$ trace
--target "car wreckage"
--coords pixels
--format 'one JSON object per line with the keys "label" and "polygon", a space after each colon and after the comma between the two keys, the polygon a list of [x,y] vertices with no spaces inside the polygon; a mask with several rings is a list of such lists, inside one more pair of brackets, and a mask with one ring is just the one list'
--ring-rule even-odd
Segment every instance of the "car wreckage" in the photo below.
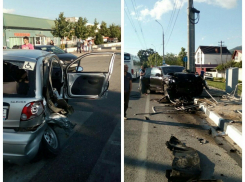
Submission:
{"label": "car wreckage", "polygon": [[[48,156],[54,156],[58,154],[60,149],[58,137],[53,127],[62,127],[68,135],[75,125],[69,121],[69,117],[74,111],[73,107],[68,104],[68,99],[75,99],[79,98],[90,99],[96,99],[106,97],[109,85],[109,80],[112,73],[115,56],[113,53],[91,53],[85,54],[79,57],[64,68],[59,59],[56,55],[45,51],[35,50],[4,50],[3,53],[3,160],[7,162],[18,164],[23,164],[35,159],[35,158],[40,151]],[[107,60],[107,67],[102,71],[88,71],[84,69],[83,64],[84,59],[91,57],[99,62],[105,55]]]}
{"label": "car wreckage", "polygon": [[196,76],[195,74],[191,73],[185,72],[185,68],[181,66],[171,65],[169,66],[162,66],[150,68],[147,68],[146,73],[145,79],[148,85],[149,90],[152,91],[162,92],[164,94],[162,99],[158,100],[161,102],[164,98],[171,102],[176,106],[180,106],[193,104],[194,99],[193,98],[201,95],[204,87],[208,89],[205,79],[204,81],[200,76]]}

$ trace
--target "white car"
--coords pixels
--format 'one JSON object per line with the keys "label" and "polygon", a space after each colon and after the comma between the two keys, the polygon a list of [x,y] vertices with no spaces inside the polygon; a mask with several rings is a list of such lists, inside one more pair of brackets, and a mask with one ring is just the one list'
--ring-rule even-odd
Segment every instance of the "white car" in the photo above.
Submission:
{"label": "white car", "polygon": [[210,73],[205,73],[204,78],[205,80],[209,80],[213,81],[214,79],[212,74]]}

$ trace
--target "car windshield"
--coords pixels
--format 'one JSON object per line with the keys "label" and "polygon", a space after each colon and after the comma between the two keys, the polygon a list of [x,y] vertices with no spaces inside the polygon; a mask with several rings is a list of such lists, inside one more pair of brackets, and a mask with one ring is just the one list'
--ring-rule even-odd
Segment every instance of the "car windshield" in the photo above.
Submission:
{"label": "car windshield", "polygon": [[185,67],[172,67],[169,66],[165,67],[161,67],[163,72],[165,75],[171,73],[179,72],[183,72],[184,68]]}
{"label": "car windshield", "polygon": [[61,49],[55,46],[49,46],[47,47],[41,47],[41,50],[51,52],[55,54],[64,54],[65,52]]}
{"label": "car windshield", "polygon": [[3,97],[35,97],[36,73],[35,63],[24,61],[12,61],[4,60],[3,65]]}

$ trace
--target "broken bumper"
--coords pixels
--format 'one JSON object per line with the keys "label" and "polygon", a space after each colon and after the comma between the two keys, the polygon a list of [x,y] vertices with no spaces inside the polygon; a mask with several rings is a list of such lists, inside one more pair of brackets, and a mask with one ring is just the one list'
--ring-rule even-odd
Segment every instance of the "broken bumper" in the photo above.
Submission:
{"label": "broken bumper", "polygon": [[44,132],[48,124],[44,123],[43,122],[35,131],[23,132],[17,132],[12,129],[4,129],[3,132],[3,161],[11,163],[13,163],[21,165],[28,162],[35,157],[38,152],[41,140]]}

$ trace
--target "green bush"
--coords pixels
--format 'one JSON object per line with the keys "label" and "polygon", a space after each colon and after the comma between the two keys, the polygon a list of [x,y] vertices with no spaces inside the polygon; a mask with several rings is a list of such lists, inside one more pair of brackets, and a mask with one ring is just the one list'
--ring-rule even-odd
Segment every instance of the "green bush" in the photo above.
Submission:
{"label": "green bush", "polygon": [[97,35],[96,33],[96,37],[94,43],[97,45],[103,44],[103,39],[102,35],[98,33]]}

